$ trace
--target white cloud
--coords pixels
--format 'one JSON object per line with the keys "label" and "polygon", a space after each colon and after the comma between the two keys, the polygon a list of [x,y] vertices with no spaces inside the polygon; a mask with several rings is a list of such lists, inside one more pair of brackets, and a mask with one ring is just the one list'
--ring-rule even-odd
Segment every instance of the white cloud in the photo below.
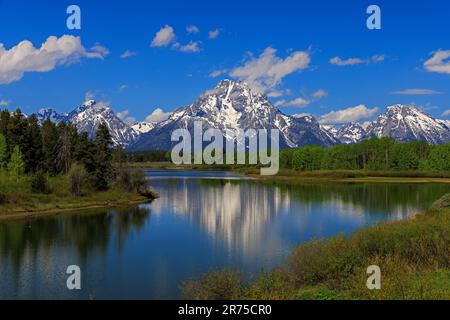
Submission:
{"label": "white cloud", "polygon": [[120,58],[124,58],[123,59],[135,56],[137,55],[137,53],[129,50],[127,50],[123,52],[120,56]]}
{"label": "white cloud", "polygon": [[426,89],[404,89],[406,90],[402,90],[393,92],[393,94],[404,95],[428,95],[438,94],[442,93],[434,90]]}
{"label": "white cloud", "polygon": [[9,105],[10,103],[11,102],[3,99],[1,100],[0,101],[0,107],[5,107]]}
{"label": "white cloud", "polygon": [[191,25],[186,27],[186,31],[191,34],[199,33],[199,31],[200,31],[198,27],[194,25]]}
{"label": "white cloud", "polygon": [[280,100],[274,103],[276,104],[274,104],[277,108],[278,106],[291,107],[298,107],[300,108],[305,107],[311,103],[312,102],[308,100],[301,97],[298,97],[298,98],[291,100],[288,101],[284,100]]}
{"label": "white cloud", "polygon": [[210,73],[209,77],[212,78],[216,78],[224,74],[229,70],[225,69],[219,69],[221,70],[216,70]]}
{"label": "white cloud", "polygon": [[374,63],[376,63],[384,61],[386,58],[386,56],[384,55],[375,55],[371,57],[371,61]]}
{"label": "white cloud", "polygon": [[330,64],[332,64],[338,66],[346,66],[360,64],[368,62],[366,61],[368,60],[357,58],[349,58],[345,60],[343,60],[339,57],[335,57],[329,60]]}
{"label": "white cloud", "polygon": [[387,58],[385,57],[387,56],[379,54],[377,55],[373,55],[372,57],[368,58],[351,58],[345,59],[345,60],[337,56],[331,59],[330,59],[329,63],[333,65],[340,66],[348,66],[366,63],[368,64],[370,63],[375,64],[383,61]]}
{"label": "white cloud", "polygon": [[219,36],[220,32],[220,30],[218,29],[213,30],[209,31],[208,35],[209,39],[215,39]]}
{"label": "white cloud", "polygon": [[297,118],[309,117],[313,116],[309,113],[300,113],[292,115],[292,117]]}
{"label": "white cloud", "polygon": [[189,53],[196,53],[201,51],[200,47],[199,46],[199,42],[195,41],[190,41],[188,44],[184,45],[178,44],[180,43],[175,43],[173,46],[173,48],[178,50],[182,52]]}
{"label": "white cloud", "polygon": [[130,116],[129,109],[128,111],[127,109],[117,113],[117,117],[129,125],[136,123],[136,119],[135,118]]}
{"label": "white cloud", "polygon": [[110,51],[106,48],[102,46],[98,43],[96,43],[90,50],[99,54],[103,57],[105,57],[110,54]]}
{"label": "white cloud", "polygon": [[255,90],[259,92],[265,92],[278,86],[284,77],[294,72],[308,68],[310,61],[310,56],[308,52],[304,51],[297,51],[292,53],[284,59],[281,58],[276,55],[277,50],[270,47],[267,47],[259,57],[255,58],[253,57],[242,66],[234,69],[230,72],[230,76],[245,81]]}
{"label": "white cloud", "polygon": [[328,94],[329,93],[322,89],[320,89],[313,93],[313,98],[317,100],[320,99],[321,99],[327,96]]}
{"label": "white cloud", "polygon": [[85,93],[85,96],[84,101],[95,100],[96,93],[92,91],[89,91]]}
{"label": "white cloud", "polygon": [[166,25],[158,31],[153,39],[151,43],[151,47],[165,47],[175,40],[175,35],[174,30],[171,26],[167,25]]}
{"label": "white cloud", "polygon": [[284,96],[284,92],[283,91],[275,90],[270,92],[266,95],[269,97],[274,98],[278,98],[282,96]]}
{"label": "white cloud", "polygon": [[450,109],[446,110],[442,113],[442,117],[443,116],[445,117],[450,116]]}
{"label": "white cloud", "polygon": [[379,109],[377,108],[370,109],[365,106],[361,104],[356,106],[336,111],[332,111],[320,117],[319,122],[323,124],[343,124],[351,122],[354,122],[367,119],[373,116],[377,113]]}
{"label": "white cloud", "polygon": [[450,50],[439,50],[435,52],[434,52],[432,57],[424,63],[424,66],[426,70],[430,72],[443,73],[450,74]]}
{"label": "white cloud", "polygon": [[49,36],[40,48],[35,48],[30,41],[24,40],[9,50],[5,49],[4,44],[0,42],[0,84],[7,84],[21,79],[26,72],[47,72],[52,70],[59,65],[67,65],[78,62],[82,58],[96,58],[103,59],[109,52],[107,49],[97,44],[90,50],[86,50],[82,44],[80,38],[69,35],[64,35],[59,38],[55,36]]}
{"label": "white cloud", "polygon": [[164,112],[161,108],[157,108],[149,115],[145,118],[144,122],[158,123],[168,119],[171,114],[171,112]]}

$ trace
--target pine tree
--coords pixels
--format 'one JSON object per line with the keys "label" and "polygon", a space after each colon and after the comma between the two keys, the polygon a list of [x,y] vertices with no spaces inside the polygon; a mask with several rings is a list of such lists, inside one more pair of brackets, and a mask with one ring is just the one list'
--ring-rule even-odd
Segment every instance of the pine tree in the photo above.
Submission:
{"label": "pine tree", "polygon": [[72,127],[62,122],[58,124],[58,135],[59,135],[57,144],[56,149],[56,167],[59,172],[66,174],[70,169],[72,161],[73,152],[72,137]]}
{"label": "pine tree", "polygon": [[19,181],[20,176],[24,173],[25,167],[25,163],[23,160],[23,155],[21,151],[19,146],[16,145],[13,150],[11,157],[11,159],[8,165],[8,170],[10,175],[18,181]]}
{"label": "pine tree", "polygon": [[4,169],[6,167],[7,163],[7,157],[8,153],[7,150],[7,146],[6,139],[4,135],[0,133],[0,170]]}
{"label": "pine tree", "polygon": [[17,109],[9,120],[8,123],[8,133],[7,140],[11,153],[15,146],[19,146],[23,150],[25,146],[26,138],[26,133],[28,122],[22,113],[20,109]]}
{"label": "pine tree", "polygon": [[42,150],[42,138],[41,129],[37,117],[33,113],[28,119],[28,125],[26,129],[25,135],[24,148],[24,160],[26,164],[26,172],[37,172],[37,170],[42,168],[43,157]]}
{"label": "pine tree", "polygon": [[43,122],[41,129],[42,135],[42,147],[43,167],[44,171],[52,175],[56,175],[58,171],[56,167],[56,156],[58,137],[58,131],[55,124],[50,120],[48,119]]}
{"label": "pine tree", "polygon": [[96,132],[96,137],[95,142],[96,148],[95,163],[96,161],[95,180],[95,188],[98,190],[106,190],[108,187],[108,179],[110,179],[112,175],[112,153],[110,147],[112,144],[112,139],[107,126],[105,123],[101,123]]}

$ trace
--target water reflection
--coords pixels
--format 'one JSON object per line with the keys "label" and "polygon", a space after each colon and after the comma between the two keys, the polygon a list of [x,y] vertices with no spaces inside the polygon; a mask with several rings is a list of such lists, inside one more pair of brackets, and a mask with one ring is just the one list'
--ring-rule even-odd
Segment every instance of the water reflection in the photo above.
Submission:
{"label": "water reflection", "polygon": [[297,235],[290,235],[300,242],[313,237],[319,238],[342,232],[350,233],[358,227],[373,224],[381,221],[403,219],[427,206],[435,199],[449,191],[449,187],[445,185],[432,185],[334,184],[309,184],[290,186],[280,184],[264,185],[254,181],[216,180],[204,179],[194,180],[182,178],[178,179],[164,180],[156,179],[152,181],[153,187],[162,197],[152,205],[155,216],[169,213],[184,217],[207,232],[216,241],[227,246],[228,250],[242,253],[245,259],[254,259],[266,247],[277,248],[266,253],[265,256],[278,255],[280,250],[284,251],[291,248],[285,245],[284,232],[291,231]]}
{"label": "water reflection", "polygon": [[[51,298],[86,299],[93,294],[98,298],[125,298],[150,299],[179,298],[179,282],[209,270],[231,265],[253,273],[273,267],[286,257],[294,246],[309,239],[326,237],[344,232],[348,234],[363,226],[387,220],[401,219],[424,208],[450,190],[448,185],[316,184],[294,185],[264,184],[254,181],[242,180],[230,173],[172,172],[150,172],[152,186],[161,196],[155,203],[117,210],[104,210],[55,216],[0,224],[0,298]],[[73,263],[79,265],[83,271],[82,290],[78,292],[67,291],[65,268]]]}

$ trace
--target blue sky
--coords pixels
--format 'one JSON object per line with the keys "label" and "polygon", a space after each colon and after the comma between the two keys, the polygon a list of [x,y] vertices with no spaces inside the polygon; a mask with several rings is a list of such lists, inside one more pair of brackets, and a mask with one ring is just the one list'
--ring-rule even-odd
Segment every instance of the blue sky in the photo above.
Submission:
{"label": "blue sky", "polygon": [[[284,1],[167,1],[162,2],[135,0],[109,2],[100,0],[80,1],[20,1],[0,0],[0,42],[4,47],[4,57],[0,58],[0,104],[9,108],[21,107],[27,114],[44,107],[52,107],[61,112],[68,112],[83,101],[87,94],[108,102],[115,112],[127,110],[132,117],[142,120],[156,108],[170,111],[193,102],[199,94],[213,87],[222,78],[253,79],[259,90],[264,90],[283,111],[289,114],[310,113],[320,118],[329,119],[349,116],[353,120],[367,120],[393,103],[413,103],[435,116],[450,119],[450,37],[449,2],[436,0],[419,2],[397,1]],[[14,47],[26,39],[39,49],[50,35],[59,39],[64,35],[81,38],[80,47],[86,52],[60,57],[46,55],[37,61],[32,48],[22,48],[29,56],[19,63],[4,58]],[[77,4],[81,9],[81,30],[69,30],[66,25],[66,10],[69,4]],[[366,9],[371,3],[381,7],[382,30],[368,30]],[[163,27],[167,36],[154,41],[156,35]],[[120,57],[128,50],[134,54],[127,58]],[[292,65],[291,60],[296,57],[305,59]],[[341,114],[329,114],[342,109],[349,109]],[[221,75],[217,77],[210,76],[215,72]]]}

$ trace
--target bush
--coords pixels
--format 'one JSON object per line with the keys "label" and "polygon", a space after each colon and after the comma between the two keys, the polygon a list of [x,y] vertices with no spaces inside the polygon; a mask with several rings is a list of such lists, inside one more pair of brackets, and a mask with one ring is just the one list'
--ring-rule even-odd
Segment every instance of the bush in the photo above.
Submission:
{"label": "bush", "polygon": [[190,280],[182,283],[181,287],[183,298],[190,300],[232,300],[241,297],[243,290],[243,280],[242,273],[234,270],[225,269],[221,271],[213,273],[207,273],[199,281]]}
{"label": "bush", "polygon": [[70,182],[70,190],[72,195],[78,197],[78,196],[82,196],[86,194],[89,187],[89,178],[87,173],[83,165],[78,164],[74,164],[70,169],[68,174]]}
{"label": "bush", "polygon": [[47,176],[42,171],[38,171],[37,173],[33,175],[31,182],[31,186],[32,192],[37,193],[47,194],[50,193],[50,188],[48,182]]}
{"label": "bush", "polygon": [[156,196],[150,189],[150,184],[143,171],[139,169],[126,168],[122,168],[117,171],[116,181],[119,187],[128,192],[129,192],[145,196],[151,198],[155,198]]}
{"label": "bush", "polygon": [[441,198],[434,202],[432,206],[432,209],[439,209],[450,208],[450,194],[446,194],[448,195],[445,195]]}

